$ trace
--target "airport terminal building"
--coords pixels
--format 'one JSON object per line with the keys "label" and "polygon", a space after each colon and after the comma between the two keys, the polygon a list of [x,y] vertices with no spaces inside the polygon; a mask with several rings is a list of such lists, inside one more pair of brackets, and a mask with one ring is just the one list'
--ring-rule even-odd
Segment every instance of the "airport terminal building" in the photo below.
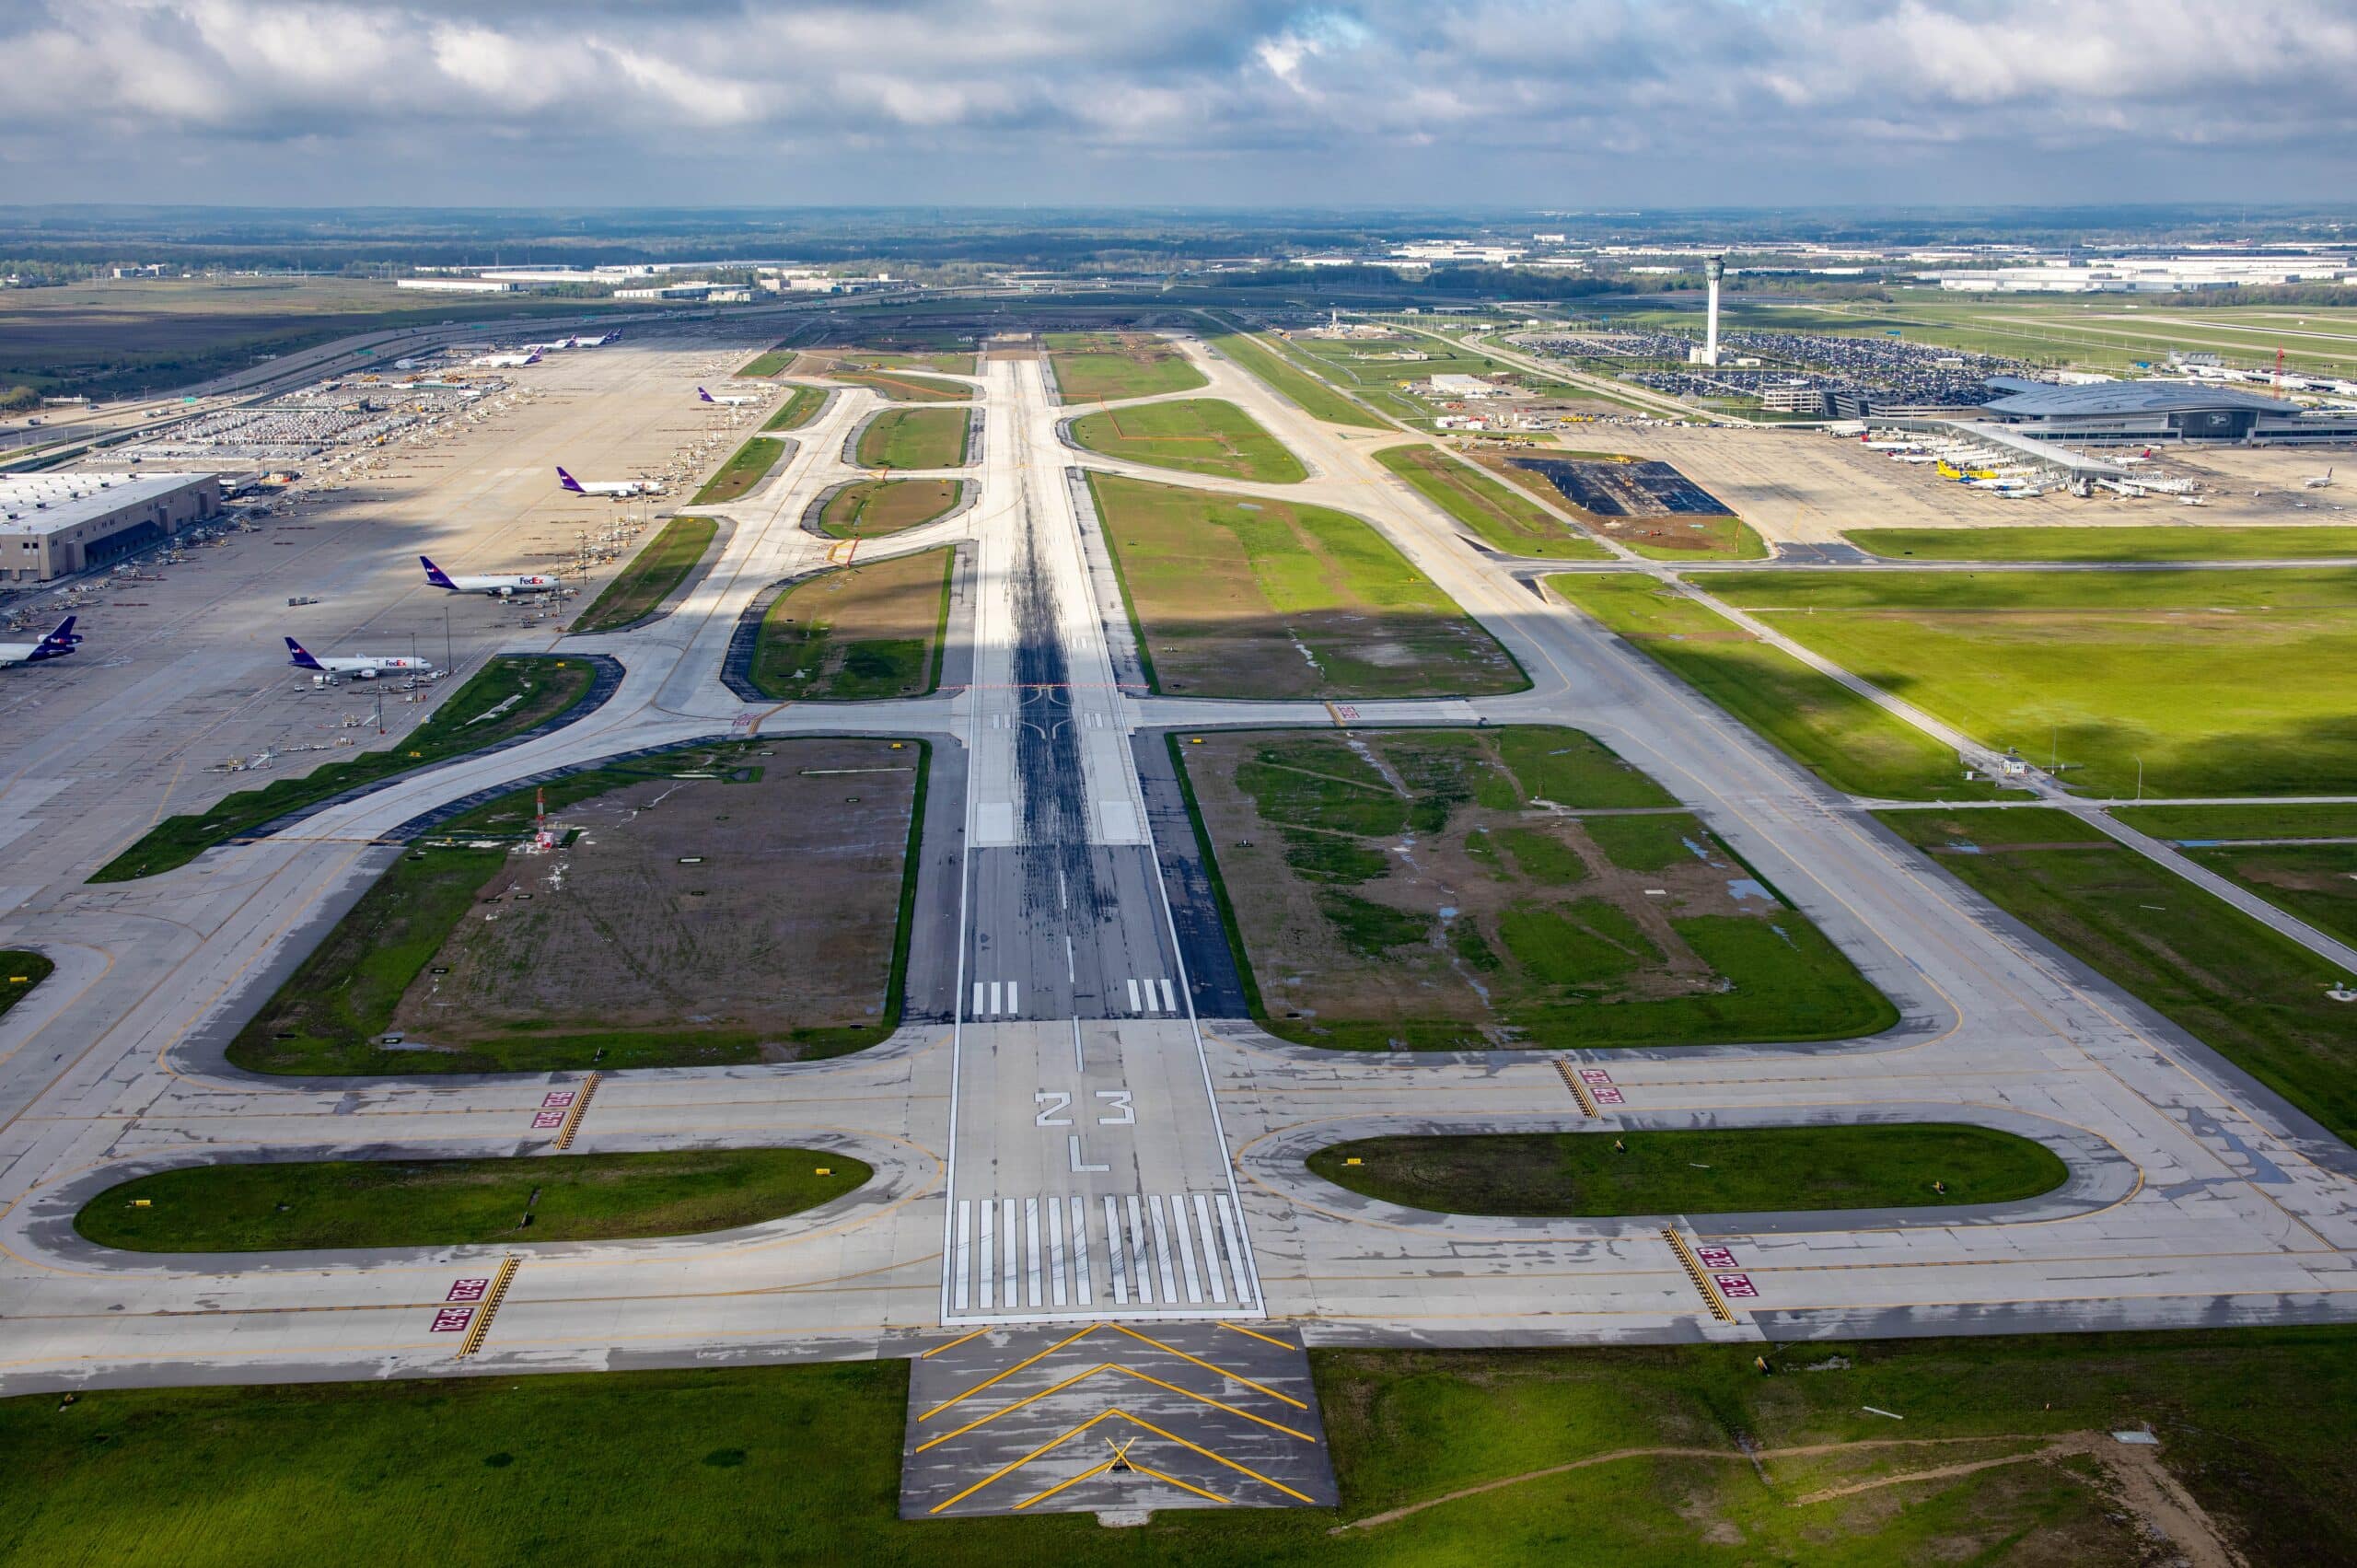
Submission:
{"label": "airport terminal building", "polygon": [[2149,445],[2180,442],[2243,442],[2266,445],[2357,441],[2357,411],[2307,411],[2288,401],[2230,388],[2161,381],[2112,381],[2061,386],[1994,377],[1990,386],[1998,393],[1975,417],[2012,427],[2019,435],[2039,440],[2075,444]]}
{"label": "airport terminal building", "polygon": [[216,475],[180,472],[32,474],[0,477],[0,585],[43,582],[113,563],[220,513],[222,490]]}

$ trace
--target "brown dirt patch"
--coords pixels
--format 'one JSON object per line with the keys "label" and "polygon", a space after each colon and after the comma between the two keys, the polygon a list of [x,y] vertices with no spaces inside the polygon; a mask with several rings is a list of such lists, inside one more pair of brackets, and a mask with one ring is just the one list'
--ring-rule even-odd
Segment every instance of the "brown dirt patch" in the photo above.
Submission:
{"label": "brown dirt patch", "polygon": [[750,782],[679,777],[640,782],[562,810],[558,821],[581,830],[568,847],[541,855],[511,854],[400,1004],[393,1027],[435,1044],[472,1044],[517,1031],[751,1030],[764,1036],[764,1054],[787,1057],[793,1030],[871,1025],[883,1016],[918,758],[913,745],[894,751],[887,740],[776,741]]}

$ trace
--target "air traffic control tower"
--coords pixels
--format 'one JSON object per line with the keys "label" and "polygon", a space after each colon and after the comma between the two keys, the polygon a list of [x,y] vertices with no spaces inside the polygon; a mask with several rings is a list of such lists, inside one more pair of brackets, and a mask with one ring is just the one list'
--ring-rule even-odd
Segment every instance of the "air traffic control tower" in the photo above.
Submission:
{"label": "air traffic control tower", "polygon": [[1724,271],[1724,255],[1713,255],[1704,260],[1707,284],[1706,338],[1704,345],[1689,352],[1689,363],[1715,366],[1718,362],[1719,353],[1718,330],[1721,285]]}

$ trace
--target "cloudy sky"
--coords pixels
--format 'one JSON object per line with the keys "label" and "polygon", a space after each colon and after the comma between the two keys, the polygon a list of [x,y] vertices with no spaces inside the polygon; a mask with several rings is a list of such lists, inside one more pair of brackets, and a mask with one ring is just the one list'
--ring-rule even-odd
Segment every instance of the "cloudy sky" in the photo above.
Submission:
{"label": "cloudy sky", "polygon": [[1672,205],[1724,203],[2345,200],[2357,175],[2357,4],[2336,0],[1383,0],[1302,6],[1242,0],[873,0],[865,4],[586,0],[0,0],[0,201],[784,205],[809,203]]}

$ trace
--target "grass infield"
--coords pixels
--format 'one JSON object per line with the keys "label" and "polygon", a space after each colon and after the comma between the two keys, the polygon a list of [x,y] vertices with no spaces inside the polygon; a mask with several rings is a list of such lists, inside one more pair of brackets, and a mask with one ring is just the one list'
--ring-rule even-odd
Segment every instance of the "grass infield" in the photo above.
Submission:
{"label": "grass infield", "polygon": [[945,547],[825,572],[796,584],[774,601],[759,628],[749,676],[764,694],[784,701],[857,701],[922,695],[933,690],[939,679],[954,548]]}
{"label": "grass infield", "polygon": [[123,1182],[93,1197],[75,1217],[77,1233],[99,1245],[145,1252],[217,1252],[601,1240],[687,1235],[753,1225],[801,1212],[853,1191],[872,1177],[872,1167],[841,1154],[788,1147],[461,1159],[221,1164],[176,1168]]}
{"label": "grass infield", "polygon": [[430,715],[404,743],[323,765],[302,776],[280,779],[262,788],[234,793],[204,811],[168,818],[90,877],[93,883],[122,881],[171,870],[194,859],[200,853],[291,812],[318,803],[346,789],[429,767],[505,740],[565,713],[589,694],[596,674],[586,660],[500,655],[492,659]]}
{"label": "grass infield", "polygon": [[691,499],[690,505],[714,505],[738,499],[753,489],[773,468],[784,451],[784,443],[761,435],[749,437]]}
{"label": "grass infield", "polygon": [[829,536],[840,539],[883,537],[924,525],[945,516],[964,499],[965,480],[903,479],[857,482],[845,486],[830,498],[819,515],[819,527]]}
{"label": "grass infield", "polygon": [[716,519],[683,516],[671,518],[658,534],[639,551],[568,630],[576,634],[623,627],[652,612],[685,578],[707,551],[718,528]]}
{"label": "grass infield", "polygon": [[53,971],[53,962],[40,953],[19,949],[0,949],[0,1016],[4,1016]]}
{"label": "grass infield", "polygon": [[963,407],[948,409],[899,410],[882,412],[866,425],[857,443],[855,456],[860,465],[866,468],[924,470],[956,467],[967,461],[971,411]]}
{"label": "grass infield", "polygon": [[1874,799],[1989,799],[1999,793],[1986,783],[1966,782],[1957,753],[1781,649],[1763,644],[1706,606],[1635,572],[1551,575],[1546,585],[1743,721],[1837,789]]}
{"label": "grass infield", "polygon": [[493,800],[453,819],[391,864],[230,1043],[226,1058],[247,1071],[275,1074],[325,1075],[516,1072],[742,1064],[764,1060],[764,1042],[790,1046],[796,1061],[841,1055],[880,1041],[899,1028],[929,767],[930,743],[911,740],[904,745],[916,769],[893,943],[881,1016],[872,1022],[805,1024],[772,1032],[717,1023],[652,1029],[558,1025],[546,1033],[511,1030],[459,1050],[402,1050],[379,1044],[400,1005],[461,920],[476,910],[478,893],[506,866],[506,845],[526,836],[540,793],[552,812],[642,781],[674,778],[683,767],[725,776],[754,766],[764,743],[734,743],[659,753],[583,770]]}
{"label": "grass infield", "polygon": [[1698,573],[1691,580],[1842,666],[1994,747],[2014,747],[2041,763],[2058,753],[2069,782],[2089,793],[2124,798],[2137,791],[2141,759],[2143,794],[2177,796],[2344,795],[2357,777],[2357,720],[2346,672],[2357,667],[2357,567],[2323,565],[2295,570],[2031,573]]}
{"label": "grass infield", "polygon": [[1109,409],[1078,418],[1071,424],[1074,440],[1086,449],[1109,457],[1181,471],[1272,483],[1298,482],[1307,476],[1298,459],[1245,412],[1233,403],[1214,399],[1194,399]]}
{"label": "grass infield", "polygon": [[[1731,1568],[1761,1562],[1867,1568],[1902,1562],[2132,1563],[2151,1560],[2154,1540],[2088,1460],[1969,1467],[1968,1460],[2033,1453],[2046,1435],[2153,1426],[2163,1462],[2256,1564],[2357,1559],[2357,1526],[2344,1502],[2357,1477],[2357,1417],[2340,1392],[2357,1380],[2357,1330],[2323,1328],[1811,1342],[1765,1350],[1774,1376],[1759,1374],[1756,1342],[1517,1351],[1319,1350],[1310,1359],[1342,1496],[1339,1509],[1179,1508],[1117,1531],[1084,1513],[915,1523],[897,1518],[909,1363],[891,1359],[811,1365],[140,1390],[87,1388],[70,1407],[50,1393],[0,1400],[0,1446],[16,1483],[0,1494],[0,1564],[90,1561],[143,1568],[315,1564],[349,1559],[357,1541],[386,1562],[641,1562],[653,1542],[694,1562],[936,1565],[1076,1558],[1118,1568],[1332,1568],[1455,1562],[1596,1562],[1635,1568]],[[1963,1440],[1927,1450],[1887,1446],[1895,1438]],[[1851,1483],[1902,1477],[1903,1486],[1847,1493]]]}
{"label": "grass infield", "polygon": [[764,432],[779,432],[797,429],[808,422],[824,403],[827,395],[824,389],[815,387],[797,385],[793,388],[785,401],[773,412],[762,426]]}
{"label": "grass infield", "polygon": [[1244,499],[1094,472],[1088,481],[1155,691],[1211,696],[1329,698],[1490,694],[1523,689],[1528,680],[1507,652],[1370,525],[1345,514],[1308,505]]}
{"label": "grass infield", "polygon": [[1148,333],[1115,332],[1051,332],[1045,336],[1059,390],[1065,402],[1076,403],[1141,397],[1193,389],[1207,384],[1204,376],[1168,341]]}
{"label": "grass infield", "polygon": [[2052,1152],[2026,1138],[1966,1124],[1917,1124],[1604,1132],[1384,1137],[1334,1144],[1308,1157],[1312,1172],[1353,1192],[1412,1208],[1448,1214],[1533,1217],[1608,1216],[1794,1212],[1993,1202],[2030,1198],[2061,1186],[2068,1168]]}

